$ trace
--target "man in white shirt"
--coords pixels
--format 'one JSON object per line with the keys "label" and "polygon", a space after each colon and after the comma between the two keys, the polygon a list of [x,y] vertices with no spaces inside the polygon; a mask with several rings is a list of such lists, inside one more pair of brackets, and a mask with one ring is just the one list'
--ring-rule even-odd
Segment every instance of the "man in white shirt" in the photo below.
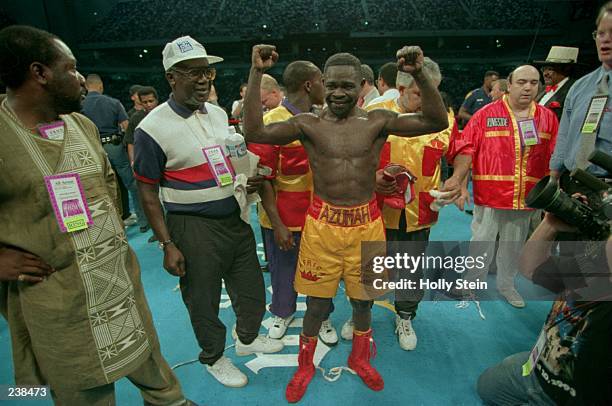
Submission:
{"label": "man in white shirt", "polygon": [[[224,354],[226,347],[226,327],[219,317],[219,306],[223,281],[236,314],[235,355],[244,356],[256,353],[268,353],[282,351],[282,342],[258,334],[265,311],[265,287],[256,252],[256,244],[252,229],[240,216],[240,206],[234,194],[234,181],[225,146],[228,118],[224,110],[208,102],[212,82],[216,76],[216,69],[210,65],[224,61],[221,57],[208,55],[203,45],[187,35],[166,44],[162,54],[166,78],[173,92],[168,100],[150,112],[140,123],[134,133],[134,172],[146,215],[164,253],[163,266],[172,275],[180,277],[181,294],[189,314],[195,336],[201,350],[198,359],[212,376],[222,384],[229,387],[240,387],[247,384],[248,378]],[[247,193],[257,191],[257,177],[250,177],[247,184]],[[160,191],[164,210],[160,203]]]}
{"label": "man in white shirt", "polygon": [[390,62],[385,64],[380,68],[377,83],[379,92],[381,95],[363,106],[364,109],[370,105],[388,101],[394,101],[399,98],[400,94],[396,87],[396,79],[398,70],[395,62]]}
{"label": "man in white shirt", "polygon": [[541,65],[541,69],[546,87],[540,92],[536,98],[536,102],[543,106],[547,107],[554,111],[560,121],[565,100],[569,90],[576,80],[570,77],[576,64],[579,50],[578,48],[571,47],[553,46],[550,51],[545,61],[534,61],[534,64]]}
{"label": "man in white shirt", "polygon": [[242,109],[243,105],[244,97],[246,93],[246,87],[247,87],[246,83],[242,83],[240,87],[240,100],[235,100],[232,105],[232,110],[231,114],[232,118],[237,119],[241,119],[242,115]]}
{"label": "man in white shirt", "polygon": [[379,97],[380,93],[374,84],[374,73],[370,66],[366,64],[362,64],[361,67],[362,74],[365,81],[362,87],[362,90],[359,96],[358,102],[358,106],[364,108],[362,107],[366,106],[371,103],[371,101]]}

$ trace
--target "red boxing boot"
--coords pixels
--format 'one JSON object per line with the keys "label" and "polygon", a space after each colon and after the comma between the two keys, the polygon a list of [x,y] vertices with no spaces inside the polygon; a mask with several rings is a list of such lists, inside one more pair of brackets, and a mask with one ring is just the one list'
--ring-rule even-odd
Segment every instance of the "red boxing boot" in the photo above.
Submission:
{"label": "red boxing boot", "polygon": [[[366,332],[359,332],[355,330],[353,336],[352,351],[348,360],[348,366],[357,373],[357,374],[369,388],[375,391],[381,391],[384,387],[384,382],[381,376],[370,363],[370,358],[374,357],[376,353],[376,348],[372,336],[372,330],[370,329]],[[372,345],[374,354],[371,356],[370,345]]]}
{"label": "red boxing boot", "polygon": [[300,348],[298,358],[298,368],[293,377],[287,386],[286,391],[286,398],[288,402],[293,403],[298,402],[303,396],[307,388],[315,373],[315,367],[313,361],[315,351],[317,342],[317,337],[306,337],[300,334]]}

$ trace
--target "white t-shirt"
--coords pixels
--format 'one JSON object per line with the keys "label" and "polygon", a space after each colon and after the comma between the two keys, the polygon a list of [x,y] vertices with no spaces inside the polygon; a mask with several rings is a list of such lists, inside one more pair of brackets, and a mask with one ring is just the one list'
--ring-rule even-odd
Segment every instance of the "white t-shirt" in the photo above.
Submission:
{"label": "white t-shirt", "polygon": [[233,113],[236,109],[239,104],[243,102],[243,100],[235,100],[232,105],[232,109],[230,113],[232,116],[233,114]]}

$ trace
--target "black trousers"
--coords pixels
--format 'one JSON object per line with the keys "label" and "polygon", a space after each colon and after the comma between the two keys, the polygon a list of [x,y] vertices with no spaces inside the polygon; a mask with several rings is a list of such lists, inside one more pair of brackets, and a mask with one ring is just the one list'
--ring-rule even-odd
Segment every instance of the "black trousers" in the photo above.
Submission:
{"label": "black trousers", "polygon": [[[410,250],[409,254],[413,256],[418,256],[425,252],[427,247],[427,242],[429,241],[430,227],[412,232],[405,232],[406,226],[405,210],[403,210],[400,218],[399,229],[386,229],[386,235],[387,241],[400,242],[404,241],[415,242],[422,242],[422,244],[412,244],[414,249]],[[397,313],[401,318],[408,319],[413,319],[416,315],[419,304],[424,296],[424,290],[420,289],[404,290],[400,292],[396,292],[395,307]],[[424,277],[422,266],[417,271],[412,274],[408,273],[400,273],[399,277],[415,281],[419,287],[419,281]],[[392,249],[393,244],[390,244],[390,248]]]}
{"label": "black trousers", "polygon": [[182,297],[189,313],[193,329],[201,350],[199,357],[200,362],[211,365],[223,355],[226,341],[226,327],[218,317],[223,279],[237,319],[236,328],[237,335],[243,343],[249,344],[257,337],[265,311],[265,287],[256,252],[256,244],[251,227],[242,221],[237,213],[225,218],[214,219],[182,214],[168,213],[167,218],[168,229],[172,239],[185,258],[186,268],[186,275],[180,279]]}

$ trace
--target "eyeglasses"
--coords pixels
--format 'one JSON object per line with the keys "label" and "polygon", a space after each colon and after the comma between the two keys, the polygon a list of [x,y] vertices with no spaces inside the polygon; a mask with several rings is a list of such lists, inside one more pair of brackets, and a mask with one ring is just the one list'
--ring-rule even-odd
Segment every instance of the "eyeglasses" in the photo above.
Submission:
{"label": "eyeglasses", "polygon": [[205,67],[203,68],[196,68],[185,70],[180,69],[176,68],[172,68],[172,70],[177,72],[185,76],[194,82],[204,76],[206,80],[211,81],[215,79],[216,75],[216,68]]}
{"label": "eyeglasses", "polygon": [[612,31],[600,31],[596,30],[592,32],[592,35],[593,39],[597,39],[601,40],[602,39],[607,35],[612,38]]}

